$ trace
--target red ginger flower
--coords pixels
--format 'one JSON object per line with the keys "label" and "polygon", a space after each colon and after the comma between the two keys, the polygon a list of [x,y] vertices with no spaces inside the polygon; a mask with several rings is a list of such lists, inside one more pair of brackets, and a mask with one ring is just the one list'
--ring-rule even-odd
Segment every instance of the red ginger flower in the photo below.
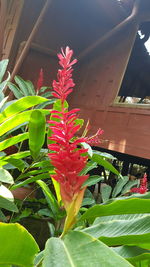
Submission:
{"label": "red ginger flower", "polygon": [[61,48],[62,54],[58,54],[59,62],[63,69],[60,70],[59,68],[57,76],[58,81],[53,80],[53,86],[54,92],[52,93],[54,97],[61,99],[62,103],[64,102],[64,101],[67,97],[72,91],[74,89],[72,89],[75,85],[72,78],[72,65],[74,65],[77,61],[75,58],[72,62],[71,59],[71,58],[73,54],[73,50],[69,50],[71,49],[68,47],[66,47],[65,52]]}
{"label": "red ginger flower", "polygon": [[73,200],[74,196],[80,191],[81,187],[84,182],[88,177],[88,175],[80,175],[81,170],[86,166],[87,161],[88,157],[81,154],[86,153],[88,149],[78,148],[79,143],[84,142],[84,138],[75,139],[73,142],[72,138],[77,131],[80,127],[80,125],[75,125],[75,121],[77,117],[73,110],[65,113],[57,111],[57,118],[60,117],[60,122],[50,121],[50,123],[53,123],[53,126],[49,126],[53,133],[49,139],[56,142],[56,143],[48,145],[48,149],[55,151],[54,153],[50,153],[49,156],[54,167],[57,173],[51,177],[60,183],[61,194],[63,199],[64,203],[68,202],[69,203]]}
{"label": "red ginger flower", "polygon": [[49,157],[52,163],[55,168],[56,174],[51,177],[60,183],[60,187],[62,199],[66,209],[68,206],[68,204],[75,200],[76,196],[83,191],[82,186],[84,182],[88,177],[88,175],[80,175],[80,173],[86,165],[88,157],[83,155],[83,153],[87,152],[87,149],[80,148],[78,147],[81,142],[85,142],[87,140],[84,138],[76,138],[73,140],[74,136],[81,126],[76,124],[77,114],[76,114],[79,109],[74,109],[68,112],[64,107],[64,102],[68,95],[72,92],[72,88],[75,85],[72,79],[72,65],[78,61],[76,59],[71,62],[71,58],[74,52],[67,47],[64,53],[62,49],[62,54],[58,54],[59,62],[63,69],[59,70],[57,75],[58,81],[53,81],[53,90],[54,88],[53,96],[61,100],[61,111],[53,110],[52,113],[52,118],[49,122],[52,133],[51,137],[49,139],[55,143],[48,145],[49,149],[54,152],[48,154]]}
{"label": "red ginger flower", "polygon": [[130,191],[133,193],[138,193],[143,194],[147,192],[147,174],[145,173],[143,178],[140,179],[140,184],[139,188],[136,187],[131,189]]}

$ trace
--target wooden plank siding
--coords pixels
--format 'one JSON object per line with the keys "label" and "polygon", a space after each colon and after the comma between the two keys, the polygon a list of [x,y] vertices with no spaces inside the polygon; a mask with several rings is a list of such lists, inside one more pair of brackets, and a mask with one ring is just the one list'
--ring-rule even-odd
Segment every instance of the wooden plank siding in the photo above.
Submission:
{"label": "wooden plank siding", "polygon": [[[149,158],[150,152],[150,147],[149,143],[150,137],[150,107],[142,108],[138,105],[133,107],[132,106],[118,105],[114,102],[120,87],[130,55],[138,28],[138,23],[135,21],[120,33],[103,44],[97,51],[93,51],[90,57],[76,64],[74,74],[76,86],[70,98],[71,107],[79,107],[81,110],[80,115],[87,121],[89,118],[91,122],[91,134],[95,132],[99,127],[105,130],[103,138],[107,140],[98,146],[128,154],[145,158]],[[39,30],[34,39],[34,45],[32,45],[18,73],[25,79],[31,79],[36,84],[38,73],[41,67],[44,69],[44,73],[45,85],[50,85],[52,81],[56,76],[58,64],[55,56],[46,52],[49,47],[51,51],[60,51],[60,47],[68,45],[75,51],[75,58],[95,41],[109,31],[126,17],[122,12],[115,0],[75,0],[60,0],[56,1],[54,0],[51,7],[48,10]],[[23,41],[26,41],[38,16],[43,5],[42,0],[36,0],[37,5],[35,5],[33,0],[25,0],[25,3],[18,27],[15,42],[13,47],[14,51],[12,65],[14,64],[19,48]]]}

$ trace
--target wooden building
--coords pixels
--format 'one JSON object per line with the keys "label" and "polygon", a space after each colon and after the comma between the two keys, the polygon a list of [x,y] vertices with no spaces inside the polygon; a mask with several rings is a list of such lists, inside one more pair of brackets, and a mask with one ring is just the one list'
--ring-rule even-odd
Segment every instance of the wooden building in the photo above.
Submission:
{"label": "wooden building", "polygon": [[10,64],[9,68],[12,73],[12,77],[17,74],[36,83],[40,68],[43,68],[45,76],[45,85],[51,85],[52,80],[56,77],[56,73],[58,66],[56,54],[61,48],[67,45],[74,50],[74,55],[78,60],[75,70],[74,78],[76,86],[70,98],[71,107],[79,107],[81,110],[81,116],[86,120],[90,119],[91,125],[91,135],[99,127],[105,130],[103,137],[106,141],[99,145],[101,148],[119,152],[147,159],[150,157],[150,104],[134,104],[116,103],[115,99],[118,94],[127,66],[139,27],[142,22],[150,20],[150,6],[149,1],[145,0],[61,0],[0,0],[1,19],[0,46],[1,58],[10,58]]}

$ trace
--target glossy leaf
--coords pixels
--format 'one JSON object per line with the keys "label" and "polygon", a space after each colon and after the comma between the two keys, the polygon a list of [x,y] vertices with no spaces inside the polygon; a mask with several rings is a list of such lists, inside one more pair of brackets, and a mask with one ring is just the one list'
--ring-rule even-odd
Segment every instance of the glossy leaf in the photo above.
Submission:
{"label": "glossy leaf", "polygon": [[1,196],[0,197],[0,208],[1,208],[14,212],[18,212],[18,209],[16,205],[12,202],[12,199],[11,201]]}
{"label": "glossy leaf", "polygon": [[28,166],[26,162],[20,159],[16,159],[12,157],[14,156],[10,157],[6,160],[7,162],[8,163],[12,165],[18,169],[20,171],[22,171]]}
{"label": "glossy leaf", "polygon": [[0,266],[2,265],[3,266],[8,264],[20,266],[25,267],[33,266],[34,256],[38,253],[39,249],[37,244],[34,239],[24,227],[18,224],[10,224],[0,223]]}
{"label": "glossy leaf", "polygon": [[11,184],[15,183],[14,182],[13,178],[10,173],[6,170],[2,168],[0,168],[0,182]]}
{"label": "glossy leaf", "polygon": [[19,159],[24,158],[30,155],[30,151],[20,151],[22,152],[18,152],[10,155],[11,156],[0,157],[0,159],[2,159],[3,161],[3,159],[7,161],[7,160],[11,158],[15,159]]}
{"label": "glossy leaf", "polygon": [[94,224],[94,225],[83,230],[83,232],[85,232],[96,238],[98,238],[103,242],[109,246],[128,245],[135,245],[148,249],[150,249],[150,215],[146,215],[143,217],[131,220],[113,220],[111,221]]}
{"label": "glossy leaf", "polygon": [[97,163],[95,162],[89,161],[86,165],[86,166],[80,173],[80,175],[85,175],[86,174],[91,170],[95,168],[97,168]]}
{"label": "glossy leaf", "polygon": [[41,188],[42,189],[45,196],[48,204],[53,213],[54,217],[58,217],[57,216],[59,213],[59,206],[53,194],[49,188],[46,184],[46,183],[40,180],[36,181],[36,182]]}
{"label": "glossy leaf", "polygon": [[26,83],[20,76],[16,75],[14,78],[15,81],[19,87],[19,88],[23,94],[24,96],[28,96],[29,95],[28,86],[27,87]]}
{"label": "glossy leaf", "polygon": [[9,60],[7,59],[3,59],[5,60],[1,60],[0,63],[0,82],[1,82],[6,71]]}
{"label": "glossy leaf", "polygon": [[27,139],[28,139],[29,135],[28,133],[22,133],[24,134],[19,134],[15,136],[9,138],[1,142],[0,143],[0,151],[1,151],[9,147],[14,145]]}
{"label": "glossy leaf", "polygon": [[124,176],[121,180],[120,178],[116,185],[112,193],[112,197],[116,197],[121,191],[124,185],[128,182],[129,178],[128,176]]}
{"label": "glossy leaf", "polygon": [[117,158],[112,155],[108,153],[99,151],[97,150],[93,150],[93,154],[96,154],[102,157],[102,158],[111,159],[109,160],[114,160]]}
{"label": "glossy leaf", "polygon": [[117,247],[112,249],[121,256],[127,259],[133,266],[140,267],[148,267],[150,264],[150,251],[148,250],[143,249],[135,246],[120,246],[122,247]]}
{"label": "glossy leaf", "polygon": [[8,82],[8,81],[10,78],[10,73],[8,73],[8,75],[6,79],[7,80],[5,80],[1,83],[0,84],[0,97],[2,101],[4,97],[4,96],[3,92],[2,92],[6,86]]}
{"label": "glossy leaf", "polygon": [[114,251],[98,240],[97,240],[89,235],[78,231],[70,231],[66,236],[65,234],[64,239],[56,238],[51,238],[47,241],[45,250],[44,251],[44,258],[42,266],[45,267],[54,266],[69,267],[78,266],[76,267],[96,266],[106,267],[107,266],[112,267],[116,266],[127,267],[132,265],[117,254]]}
{"label": "glossy leaf", "polygon": [[128,181],[128,183],[126,184],[121,192],[122,195],[125,194],[130,191],[131,188],[138,185],[138,180],[134,180],[132,181]]}
{"label": "glossy leaf", "polygon": [[93,151],[90,145],[84,142],[82,142],[81,145],[86,149],[88,149],[88,154],[91,158],[93,155]]}
{"label": "glossy leaf", "polygon": [[102,184],[101,189],[101,193],[102,201],[104,202],[108,201],[108,200],[110,197],[112,189],[112,187],[106,184]]}
{"label": "glossy leaf", "polygon": [[89,186],[94,185],[104,179],[103,178],[102,176],[94,175],[92,176],[91,176],[83,183],[82,188],[85,186]]}
{"label": "glossy leaf", "polygon": [[149,213],[141,213],[139,214],[127,214],[117,215],[105,216],[97,217],[94,222],[93,225],[95,225],[99,223],[107,222],[112,221],[121,220],[125,221],[126,220],[132,220],[144,217],[147,215],[150,215]]}
{"label": "glossy leaf", "polygon": [[38,175],[37,175],[33,177],[26,179],[23,181],[16,184],[11,187],[11,190],[13,190],[17,188],[23,187],[25,185],[32,183],[41,179],[48,179],[50,177],[49,173],[43,173]]}
{"label": "glossy leaf", "polygon": [[92,162],[93,161],[102,166],[106,169],[115,174],[118,176],[121,176],[118,170],[110,163],[102,157],[101,156],[97,154],[93,154],[92,158]]}
{"label": "glossy leaf", "polygon": [[55,179],[51,178],[52,180],[56,195],[59,206],[61,203],[62,198],[61,200],[60,188],[60,185]]}
{"label": "glossy leaf", "polygon": [[[29,121],[32,111],[33,110],[28,110],[30,111],[26,111],[15,115],[11,118],[10,118],[4,122],[0,125],[0,136],[1,136],[17,126]],[[47,110],[41,110],[41,111],[44,115],[48,115],[49,113],[49,111]]]}
{"label": "glossy leaf", "polygon": [[40,111],[36,110],[34,110],[31,114],[31,115],[29,123],[29,146],[31,154],[34,160],[38,158],[41,149],[44,143],[45,139],[46,122],[45,117]]}
{"label": "glossy leaf", "polygon": [[[29,80],[25,81],[24,81],[28,89],[28,94],[31,95],[36,95],[35,89],[33,83]],[[44,96],[43,95],[43,97],[44,97]]]}
{"label": "glossy leaf", "polygon": [[39,96],[26,96],[28,97],[24,97],[18,100],[14,103],[13,103],[6,108],[0,115],[0,123],[1,123],[8,118],[9,118],[17,114],[26,110],[27,109],[39,104],[47,101],[47,99]]}
{"label": "glossy leaf", "polygon": [[14,84],[12,82],[8,82],[8,86],[11,91],[13,92],[14,96],[18,99],[22,98],[24,96],[20,89]]}
{"label": "glossy leaf", "polygon": [[101,203],[100,205],[96,205],[87,211],[81,216],[80,220],[89,220],[89,219],[93,221],[96,217],[105,216],[115,215],[120,214],[127,214],[146,213],[150,213],[150,199],[145,199],[135,198],[131,198],[133,199],[129,199],[113,200],[111,203],[103,205]]}
{"label": "glossy leaf", "polygon": [[54,167],[52,167],[50,171],[50,168],[46,168],[40,169],[29,171],[25,173],[24,173],[17,177],[17,180],[20,180],[27,177],[31,177],[35,175],[41,174],[42,173],[43,174],[48,172],[49,174],[50,172],[49,176],[49,178],[51,173],[54,174],[55,174]]}
{"label": "glossy leaf", "polygon": [[48,100],[45,102],[38,105],[37,106],[36,108],[38,109],[42,109],[47,106],[53,104],[55,101],[55,99],[52,99]]}
{"label": "glossy leaf", "polygon": [[5,186],[4,185],[0,185],[0,196],[1,196],[11,201],[14,201],[14,199],[13,195],[9,189]]}
{"label": "glossy leaf", "polygon": [[7,222],[7,219],[3,212],[2,212],[0,208],[0,221],[3,222]]}

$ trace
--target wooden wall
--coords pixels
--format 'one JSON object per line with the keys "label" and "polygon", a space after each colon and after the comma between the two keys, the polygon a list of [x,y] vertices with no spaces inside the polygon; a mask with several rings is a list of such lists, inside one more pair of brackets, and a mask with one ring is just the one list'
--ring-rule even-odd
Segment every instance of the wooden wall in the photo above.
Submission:
{"label": "wooden wall", "polygon": [[[95,132],[100,126],[105,132],[103,137],[106,141],[99,145],[108,149],[141,157],[149,158],[150,152],[150,147],[149,143],[150,135],[150,110],[146,108],[120,106],[113,103],[120,87],[133,45],[138,27],[137,23],[135,22],[118,35],[111,39],[97,50],[92,53],[84,62],[78,62],[75,68],[75,78],[76,86],[70,98],[71,107],[81,107],[81,115],[85,120],[90,119],[92,128],[91,134]],[[52,1],[52,4],[47,11],[46,15],[34,39],[34,44],[31,48],[20,69],[19,74],[26,79],[30,79],[36,84],[38,73],[41,67],[45,70],[45,84],[50,85],[52,81],[56,76],[58,65],[55,54],[59,51],[61,46],[69,45],[75,52],[76,57],[90,45],[124,19],[125,15],[120,10],[115,0],[85,0],[79,1],[69,0]],[[36,0],[36,6],[34,0],[25,0],[23,11],[17,32],[14,48],[13,61],[15,62],[20,47],[22,42],[26,41],[45,1],[40,0]],[[48,52],[48,49],[53,52]]]}
{"label": "wooden wall", "polygon": [[134,23],[114,39],[109,40],[109,42],[99,49],[99,53],[91,55],[91,58],[88,58],[86,62],[80,66],[79,77],[77,87],[74,91],[71,101],[73,107],[81,107],[81,116],[86,120],[90,119],[93,134],[100,126],[104,131],[104,135],[103,137],[105,141],[99,146],[112,150],[128,154],[145,158],[149,158],[150,152],[150,146],[149,142],[150,138],[150,107],[141,105],[132,106],[130,105],[119,105],[114,102],[121,84],[122,79],[128,62],[131,50],[135,39],[135,35],[138,27],[137,23]]}

